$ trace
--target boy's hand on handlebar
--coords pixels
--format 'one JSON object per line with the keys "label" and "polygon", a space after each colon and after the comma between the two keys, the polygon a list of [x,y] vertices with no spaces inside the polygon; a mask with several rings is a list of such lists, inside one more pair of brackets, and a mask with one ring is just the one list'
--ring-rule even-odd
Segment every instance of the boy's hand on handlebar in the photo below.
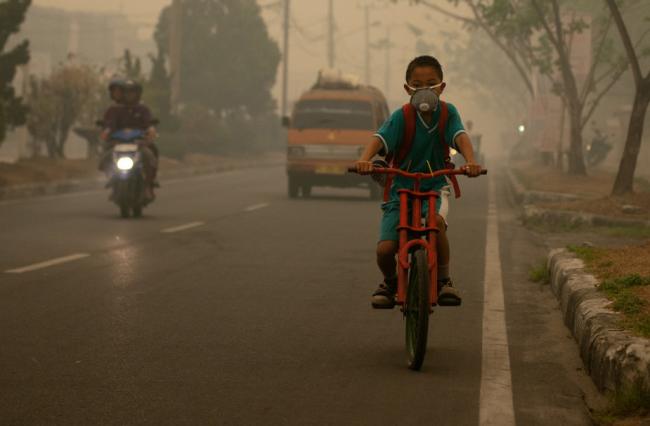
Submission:
{"label": "boy's hand on handlebar", "polygon": [[358,160],[360,161],[356,161],[355,166],[357,173],[364,175],[370,174],[374,171],[374,166],[372,162],[368,161],[364,161]]}
{"label": "boy's hand on handlebar", "polygon": [[480,175],[483,168],[479,165],[474,163],[468,163],[461,168],[466,172],[467,176],[472,177],[476,177]]}

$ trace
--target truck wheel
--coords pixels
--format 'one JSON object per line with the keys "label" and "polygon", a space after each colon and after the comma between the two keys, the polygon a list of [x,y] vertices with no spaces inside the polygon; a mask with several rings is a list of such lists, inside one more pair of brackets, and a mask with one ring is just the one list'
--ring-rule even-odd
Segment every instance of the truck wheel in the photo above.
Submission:
{"label": "truck wheel", "polygon": [[289,176],[288,179],[288,196],[293,199],[298,197],[299,190],[299,186],[295,177]]}

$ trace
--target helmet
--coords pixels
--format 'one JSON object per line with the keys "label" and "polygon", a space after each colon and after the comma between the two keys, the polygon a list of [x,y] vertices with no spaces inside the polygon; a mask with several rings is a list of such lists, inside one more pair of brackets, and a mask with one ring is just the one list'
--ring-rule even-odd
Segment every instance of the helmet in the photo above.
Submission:
{"label": "helmet", "polygon": [[143,91],[143,87],[142,86],[139,82],[132,80],[126,80],[124,83],[123,88],[125,92],[125,94],[128,93],[135,93],[136,95],[136,102],[139,102]]}
{"label": "helmet", "polygon": [[108,89],[109,95],[112,100],[117,102],[121,102],[121,99],[118,99],[118,98],[115,93],[114,94],[115,89],[120,89],[124,90],[124,84],[125,84],[124,80],[118,77],[111,79],[108,85]]}
{"label": "helmet", "polygon": [[109,85],[108,86],[109,90],[118,87],[123,87],[123,86],[125,82],[122,78],[118,77],[114,77],[109,81]]}
{"label": "helmet", "polygon": [[143,89],[141,84],[138,82],[134,80],[127,80],[125,81],[124,82],[123,87],[125,91],[134,91],[139,94],[141,94]]}

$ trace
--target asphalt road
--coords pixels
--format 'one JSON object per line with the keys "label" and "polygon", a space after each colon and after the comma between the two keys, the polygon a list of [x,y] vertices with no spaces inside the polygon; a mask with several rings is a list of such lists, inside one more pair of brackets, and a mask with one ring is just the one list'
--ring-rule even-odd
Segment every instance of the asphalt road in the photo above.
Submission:
{"label": "asphalt road", "polygon": [[[321,425],[477,425],[485,405],[510,407],[518,425],[590,425],[584,399],[595,397],[593,386],[580,370],[581,362],[548,289],[527,281],[528,269],[544,255],[544,247],[518,225],[502,191],[497,191],[499,256],[486,256],[488,178],[463,183],[464,196],[451,205],[452,275],[465,296],[462,308],[438,308],[432,317],[427,358],[422,372],[411,372],[405,365],[403,321],[398,311],[372,311],[368,299],[380,278],[374,263],[374,247],[378,232],[380,207],[364,191],[316,189],[311,200],[288,200],[282,168],[242,171],[165,183],[156,202],[140,220],[119,220],[116,207],[107,202],[107,193],[98,191],[0,204],[0,425],[129,425],[134,424]],[[492,400],[479,390],[491,373],[483,368],[484,285],[486,262],[502,268],[509,370],[502,370],[514,402]]]}

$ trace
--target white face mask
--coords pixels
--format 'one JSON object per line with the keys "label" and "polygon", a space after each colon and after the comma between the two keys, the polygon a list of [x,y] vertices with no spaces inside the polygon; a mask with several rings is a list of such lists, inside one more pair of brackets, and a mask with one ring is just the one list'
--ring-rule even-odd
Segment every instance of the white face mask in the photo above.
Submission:
{"label": "white face mask", "polygon": [[441,87],[443,83],[432,86],[419,88],[414,88],[407,85],[408,88],[414,92],[410,102],[418,111],[426,113],[436,111],[439,103],[439,97],[434,89]]}

